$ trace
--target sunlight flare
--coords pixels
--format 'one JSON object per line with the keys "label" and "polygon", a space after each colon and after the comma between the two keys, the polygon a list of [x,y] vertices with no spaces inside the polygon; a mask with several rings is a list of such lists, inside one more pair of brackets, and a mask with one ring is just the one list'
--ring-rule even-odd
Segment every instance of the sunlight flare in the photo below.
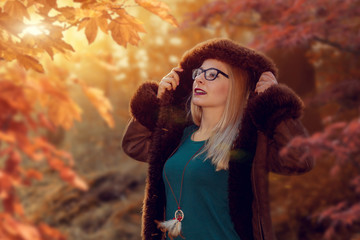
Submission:
{"label": "sunlight flare", "polygon": [[22,33],[25,34],[30,34],[35,36],[44,34],[47,35],[49,34],[49,30],[47,30],[44,26],[40,25],[30,25],[24,29]]}

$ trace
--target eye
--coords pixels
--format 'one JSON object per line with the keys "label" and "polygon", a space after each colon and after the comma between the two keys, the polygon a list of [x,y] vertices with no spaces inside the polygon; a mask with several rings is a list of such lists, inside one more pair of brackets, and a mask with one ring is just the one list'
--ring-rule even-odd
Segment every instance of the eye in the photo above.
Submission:
{"label": "eye", "polygon": [[209,70],[207,74],[208,78],[212,79],[216,78],[217,74],[217,71],[213,70],[210,70],[210,72]]}

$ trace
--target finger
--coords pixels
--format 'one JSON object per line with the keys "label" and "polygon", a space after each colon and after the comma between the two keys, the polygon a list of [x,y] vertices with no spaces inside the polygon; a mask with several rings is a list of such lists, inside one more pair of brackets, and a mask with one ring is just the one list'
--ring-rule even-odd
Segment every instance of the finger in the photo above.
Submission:
{"label": "finger", "polygon": [[258,88],[263,86],[267,83],[263,81],[259,81],[258,83],[257,81],[256,88]]}
{"label": "finger", "polygon": [[176,80],[172,77],[166,77],[164,78],[163,78],[162,82],[163,82],[168,84],[170,84],[165,86],[170,86],[170,87],[166,89],[171,90],[171,89],[175,90],[177,86],[177,84]]}
{"label": "finger", "polygon": [[183,72],[182,71],[184,70],[180,68],[175,68],[171,71],[172,73],[172,75],[175,80],[177,84],[178,87],[180,79],[177,71]]}
{"label": "finger", "polygon": [[263,87],[259,87],[255,89],[255,92],[260,93],[264,92],[266,90],[267,89]]}
{"label": "finger", "polygon": [[178,73],[174,72],[174,73],[173,77],[176,83],[176,86],[178,86],[180,81],[180,77],[179,77]]}
{"label": "finger", "polygon": [[175,76],[171,76],[173,77],[167,78],[167,82],[171,84],[173,90],[175,90],[178,85],[178,82],[175,78]]}
{"label": "finger", "polygon": [[184,70],[180,67],[175,67],[171,70],[175,71],[179,71],[182,72]]}
{"label": "finger", "polygon": [[278,83],[277,82],[276,78],[272,72],[268,71],[267,72],[263,72],[261,76],[260,77],[259,81],[265,80],[266,81],[274,82]]}
{"label": "finger", "polygon": [[170,78],[164,78],[161,82],[162,87],[165,89],[169,90],[173,89],[173,84],[174,84]]}

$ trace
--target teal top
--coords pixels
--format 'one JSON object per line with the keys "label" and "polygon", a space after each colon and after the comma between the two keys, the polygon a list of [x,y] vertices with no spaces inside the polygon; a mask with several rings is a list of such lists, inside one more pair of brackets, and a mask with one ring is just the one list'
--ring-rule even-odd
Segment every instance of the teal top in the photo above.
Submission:
{"label": "teal top", "polygon": [[[205,160],[205,153],[192,159],[186,167],[184,175],[180,206],[185,215],[182,221],[182,234],[186,240],[241,240],[236,232],[229,213],[228,194],[228,171],[224,170],[216,171],[216,167],[211,163],[210,159]],[[191,138],[192,133],[198,128],[194,125],[184,129],[182,143],[176,152],[169,158],[165,164],[163,174],[166,196],[166,220],[173,219],[175,212],[178,208],[175,200],[168,183],[165,178],[164,170],[178,202],[180,193],[182,173],[186,164],[193,155],[204,145],[205,141],[193,141]],[[175,240],[183,240],[179,235]],[[165,239],[169,240],[169,236]]]}

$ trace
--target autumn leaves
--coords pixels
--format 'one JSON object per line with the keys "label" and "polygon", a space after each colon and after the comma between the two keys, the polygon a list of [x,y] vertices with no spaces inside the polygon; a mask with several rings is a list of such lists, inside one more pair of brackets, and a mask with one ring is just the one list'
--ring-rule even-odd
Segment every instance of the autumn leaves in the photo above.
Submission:
{"label": "autumn leaves", "polygon": [[[32,69],[38,72],[44,72],[44,68],[37,58],[43,53],[47,53],[52,59],[56,53],[64,54],[75,51],[72,45],[64,40],[64,33],[71,28],[75,28],[79,31],[83,29],[89,44],[93,43],[96,38],[99,29],[106,34],[110,34],[114,41],[118,44],[125,47],[129,44],[133,45],[137,45],[140,40],[140,34],[146,32],[141,21],[128,13],[127,8],[135,5],[126,5],[125,2],[106,0],[101,1],[91,0],[80,0],[68,1],[68,5],[55,0],[48,1],[44,0],[9,0],[0,5],[0,44],[1,58],[6,61],[11,61],[15,60],[26,69]],[[136,5],[145,9],[165,20],[174,26],[178,25],[175,18],[170,14],[170,10],[166,4],[156,0],[135,0]],[[31,31],[23,31],[30,28],[38,33],[32,35]]]}

